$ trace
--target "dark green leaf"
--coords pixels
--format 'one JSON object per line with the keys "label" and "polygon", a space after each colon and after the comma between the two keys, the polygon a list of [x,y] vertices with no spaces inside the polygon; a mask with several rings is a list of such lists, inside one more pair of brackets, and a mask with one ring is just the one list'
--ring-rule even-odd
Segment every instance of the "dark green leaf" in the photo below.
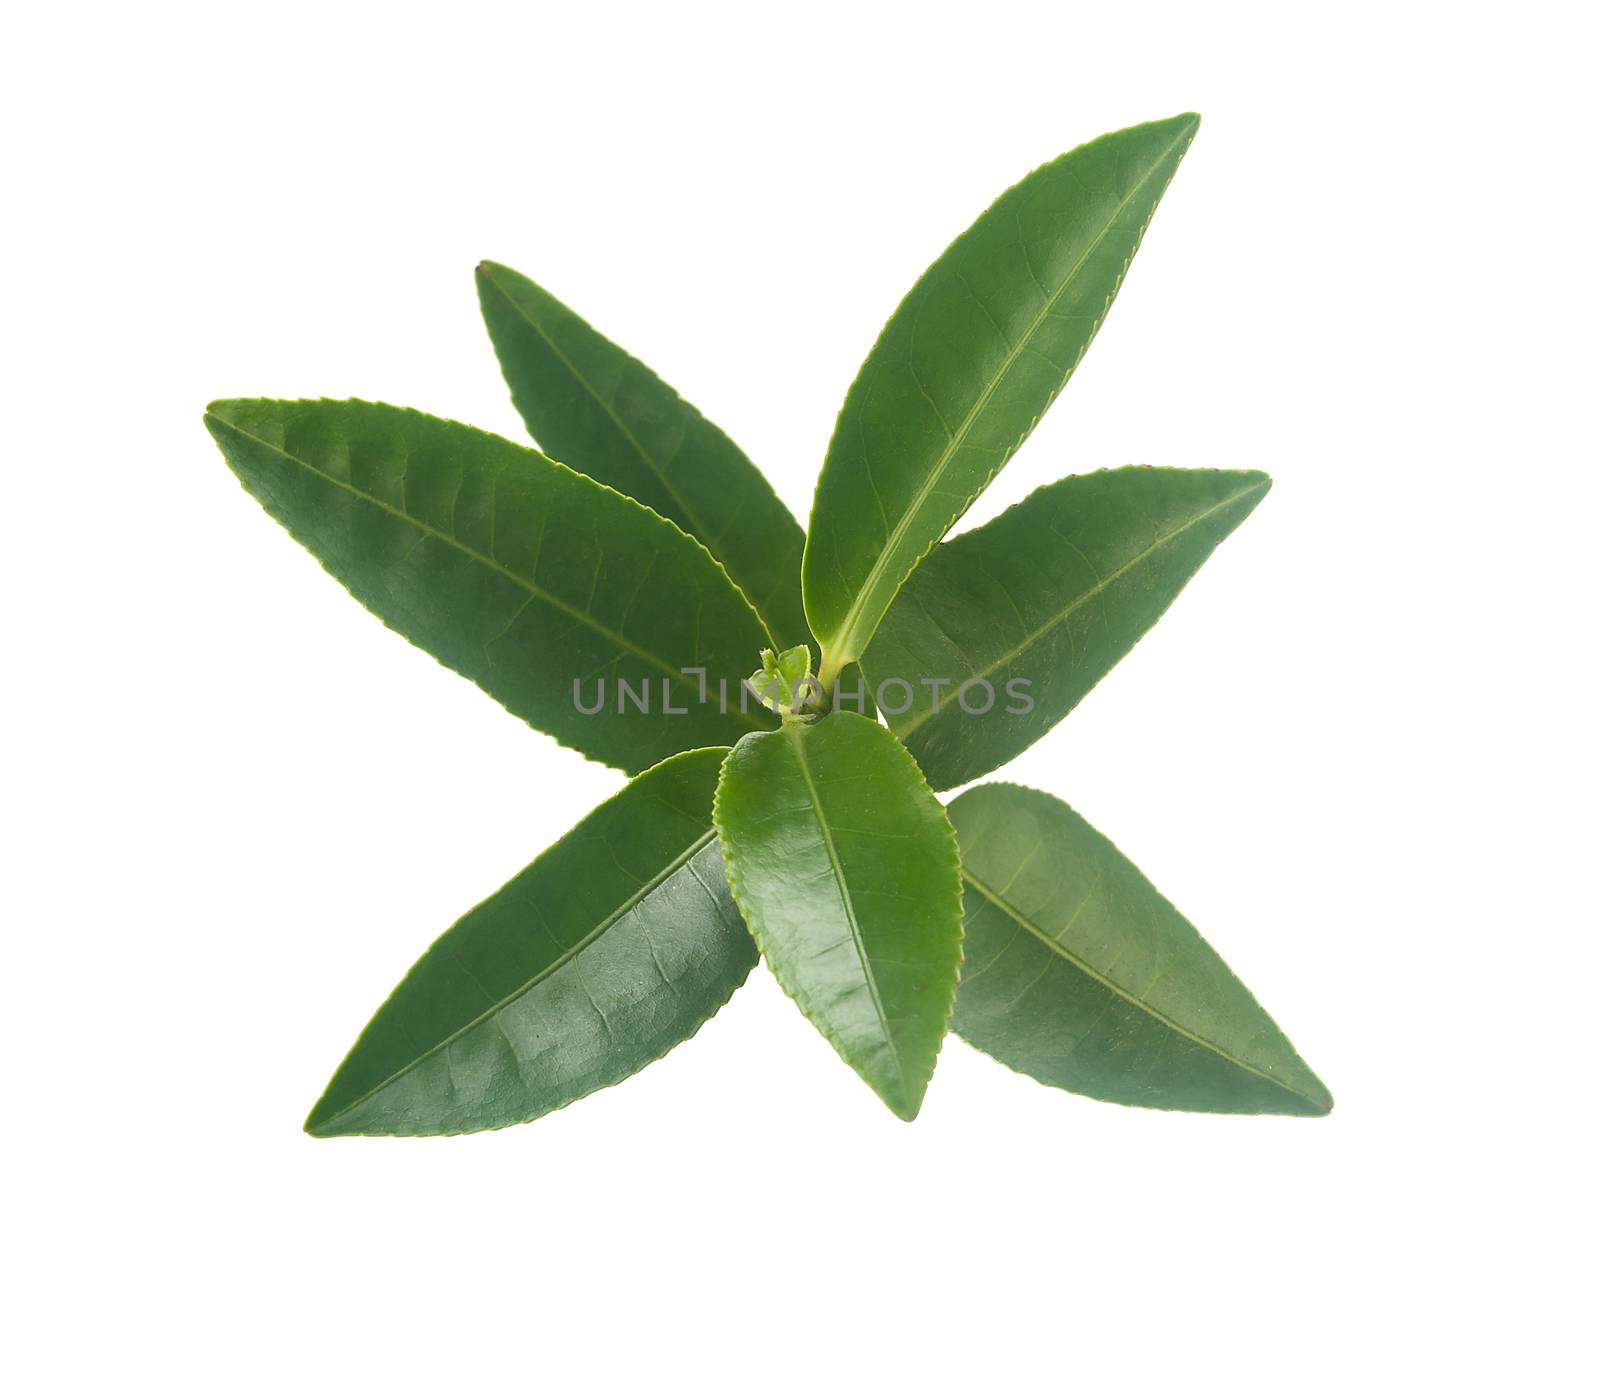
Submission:
{"label": "dark green leaf", "polygon": [[961,953],[961,907],[957,857],[948,820],[906,751],[881,725],[850,713],[834,713],[811,725],[792,722],[777,732],[746,736],[726,759],[714,809],[732,890],[774,975],[807,1016],[898,1116],[910,1120],[918,1113],[948,1023]]}
{"label": "dark green leaf", "polygon": [[961,849],[967,951],[953,1025],[961,1037],[1015,1069],[1049,1085],[1122,1104],[1229,1113],[1327,1114],[1333,1099],[1262,1008],[1199,934],[1115,847],[1065,804],[1046,794],[1005,783],[972,788],[949,806]]}
{"label": "dark green leaf", "polygon": [[548,454],[649,506],[707,545],[760,613],[780,648],[808,639],[799,590],[799,566],[805,535],[764,478],[733,442],[642,363],[612,343],[538,285],[505,266],[484,261],[476,274],[482,311],[515,404],[533,436]]}
{"label": "dark green leaf", "polygon": [[1153,212],[1198,127],[1198,116],[1187,115],[1106,135],[1043,166],[1000,197],[926,272],[893,315],[853,383],[839,417],[816,493],[803,565],[804,600],[812,631],[823,646],[822,681],[865,652],[878,624],[905,579],[1020,445],[1076,367],[1107,311]]}
{"label": "dark green leaf", "polygon": [[[757,706],[741,713],[737,688],[765,637],[758,618],[702,547],[655,513],[536,452],[471,428],[390,406],[358,402],[230,400],[211,404],[205,421],[242,484],[371,611],[396,631],[475,682],[531,725],[601,761],[634,773],[678,751],[728,741],[774,720]],[[733,690],[725,712],[717,691],[719,678]],[[632,699],[621,700],[618,679],[633,689]]]}
{"label": "dark green leaf", "polygon": [[497,893],[473,909],[433,944],[372,1019],[306,1121],[315,1135],[460,1133],[525,1122],[627,1077],[693,1034],[727,999],[751,970],[757,955],[728,892],[710,818],[717,773],[725,749],[696,750],[665,761],[632,781]]}
{"label": "dark green leaf", "polygon": [[1271,486],[1262,472],[1128,468],[1066,479],[1041,489],[990,523],[939,546],[911,576],[881,626],[864,663],[891,728],[906,742],[935,789],[951,788],[988,772],[1014,757],[1063,718],[1158,619],[1219,543],[1245,519]]}

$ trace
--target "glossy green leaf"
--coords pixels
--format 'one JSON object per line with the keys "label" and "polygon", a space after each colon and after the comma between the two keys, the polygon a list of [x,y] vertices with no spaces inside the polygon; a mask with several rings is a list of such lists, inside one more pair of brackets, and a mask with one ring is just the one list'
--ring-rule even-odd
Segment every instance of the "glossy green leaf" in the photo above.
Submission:
{"label": "glossy green leaf", "polygon": [[723,1005],[755,964],[756,952],[728,891],[711,821],[712,798],[724,749],[707,748],[671,758],[633,780],[492,897],[475,907],[432,945],[370,1022],[306,1121],[315,1135],[460,1133],[525,1122],[627,1077],[690,1036]]}
{"label": "glossy green leaf", "polygon": [[730,439],[642,363],[618,347],[546,291],[512,269],[486,261],[478,266],[477,281],[484,318],[515,403],[533,436],[548,454],[651,507],[705,544],[761,614],[779,648],[808,639],[798,584],[804,533],[763,476]]}
{"label": "glossy green leaf", "polygon": [[1332,1097],[1248,991],[1198,933],[1116,848],[1064,803],[1043,793],[1007,784],[986,784],[963,793],[948,809],[959,836],[964,887],[966,955],[953,1025],[962,1038],[1019,1071],[1049,1085],[1117,1103],[1196,1111],[1322,1115],[1332,1108]]}
{"label": "glossy green leaf", "polygon": [[[354,595],[389,626],[480,686],[522,719],[586,754],[632,773],[685,749],[729,741],[774,721],[760,706],[740,709],[738,684],[766,637],[757,616],[701,546],[647,508],[537,453],[486,433],[407,410],[365,402],[239,400],[210,404],[205,422],[246,489]],[[724,711],[718,681],[734,690]]]}
{"label": "glossy green leaf", "polygon": [[898,1116],[912,1120],[920,1107],[949,1020],[961,953],[961,910],[957,855],[949,822],[906,750],[881,725],[850,713],[835,713],[809,725],[791,721],[779,731],[745,737],[725,760],[714,811],[733,893],[775,977],[832,1045]]}
{"label": "glossy green leaf", "polygon": [[938,546],[912,575],[884,620],[864,663],[889,725],[906,742],[936,790],[957,786],[1006,763],[1063,718],[1159,618],[1213,550],[1258,504],[1272,482],[1261,472],[1163,469],[1134,467],[1066,479],[1041,489],[988,524]]}
{"label": "glossy green leaf", "polygon": [[879,622],[905,579],[1020,445],[1075,369],[1109,308],[1152,214],[1198,127],[1198,116],[1186,115],[1105,135],[1043,166],[1001,196],[924,274],[895,312],[858,374],[842,407],[817,489],[803,564],[804,600],[812,631],[823,646],[823,681],[866,651]]}

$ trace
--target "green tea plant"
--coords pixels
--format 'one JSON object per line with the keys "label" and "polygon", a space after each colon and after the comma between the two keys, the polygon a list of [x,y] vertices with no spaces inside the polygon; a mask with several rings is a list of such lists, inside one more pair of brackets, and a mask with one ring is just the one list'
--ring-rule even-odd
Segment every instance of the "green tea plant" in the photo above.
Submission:
{"label": "green tea plant", "polygon": [[1004,194],[930,266],[891,317],[847,394],[826,456],[806,533],[735,444],[652,372],[523,275],[489,262],[476,271],[482,312],[514,402],[542,451],[409,410],[365,402],[228,400],[210,404],[205,422],[243,486],[372,613],[542,732],[630,776],[628,784],[434,942],[368,1024],[305,1122],[313,1135],[461,1133],[528,1121],[632,1074],[696,1032],[764,957],[777,981],[842,1057],[901,1119],[917,1115],[947,1029],[1036,1081],[1107,1101],[1180,1110],[1325,1115],[1330,1094],[1223,961],[1121,853],[1068,805],[1042,792],[991,781],[942,804],[936,795],[997,769],[1043,735],[1133,646],[1270,487],[1262,472],[1134,467],[1073,476],[1043,487],[990,523],[947,542],[944,535],[1027,437],[1088,348],[1199,122],[1185,115],[1108,134],[1042,166]]}

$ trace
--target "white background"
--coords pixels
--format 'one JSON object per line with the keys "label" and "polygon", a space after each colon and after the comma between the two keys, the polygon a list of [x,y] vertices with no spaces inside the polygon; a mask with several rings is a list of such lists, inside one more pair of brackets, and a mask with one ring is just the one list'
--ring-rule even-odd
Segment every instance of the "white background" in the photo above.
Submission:
{"label": "white background", "polygon": [[[1594,890],[1595,149],[1589,35],[1570,6],[1013,6],[948,6],[44,6],[10,18],[0,76],[5,134],[5,881],[7,1363],[15,1378],[1129,1378],[1578,1377],[1592,1367],[1592,1192]],[[951,1040],[918,1123],[895,1121],[759,972],[694,1042],[632,1080],[529,1127],[457,1140],[313,1142],[299,1122],[361,1024],[430,939],[618,786],[378,626],[242,494],[199,423],[208,398],[242,394],[377,397],[520,435],[478,319],[470,271],[485,255],[522,267],[655,367],[739,440],[803,517],[839,400],[879,327],[918,272],[1004,185],[1100,131],[1194,108],[1206,118],[1104,330],[1062,400],[968,518],[979,522],[1058,474],[1130,463],[1264,467],[1277,486],[1151,635],[1063,725],[1001,775],[1059,793],[1119,843],[1231,961],[1337,1095],[1329,1120],[1217,1119],[1105,1107],[1031,1084]]]}

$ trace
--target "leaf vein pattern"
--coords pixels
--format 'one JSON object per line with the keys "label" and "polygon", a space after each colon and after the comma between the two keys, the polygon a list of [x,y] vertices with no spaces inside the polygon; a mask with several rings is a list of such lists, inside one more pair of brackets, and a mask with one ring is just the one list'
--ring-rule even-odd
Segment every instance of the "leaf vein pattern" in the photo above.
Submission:
{"label": "leaf vein pattern", "polygon": [[[435,1055],[443,1051],[448,1069],[451,1047],[459,1038],[491,1019],[497,1020],[500,1014],[566,964],[575,961],[577,956],[627,914],[677,869],[687,863],[715,834],[708,829],[579,940],[569,945],[541,970],[518,986],[486,1012],[478,1015],[420,1054],[347,1105],[329,1116],[327,1122],[332,1122],[402,1078]],[[594,1003],[580,972],[575,969],[574,974],[590,1003]],[[609,1033],[610,1026],[605,1014],[595,1005]],[[547,934],[554,936],[546,924]]]}
{"label": "leaf vein pattern", "polygon": [[1302,1099],[1308,1098],[1304,1092],[1285,1082],[1274,1074],[1227,1051],[1199,1034],[1170,1018],[1118,984],[1108,976],[1091,967],[1060,944],[1059,937],[1053,937],[963,866],[962,877],[984,900],[994,906],[1020,929],[1032,935],[1052,952],[1158,1023],[1198,1046]]}
{"label": "leaf vein pattern", "polygon": [[825,816],[815,782],[803,749],[796,741],[790,741],[801,777],[812,803],[813,811],[828,858],[864,978],[864,986],[870,997],[900,1077],[902,1088],[907,1088],[904,1065],[875,982],[853,903],[830,827]]}

